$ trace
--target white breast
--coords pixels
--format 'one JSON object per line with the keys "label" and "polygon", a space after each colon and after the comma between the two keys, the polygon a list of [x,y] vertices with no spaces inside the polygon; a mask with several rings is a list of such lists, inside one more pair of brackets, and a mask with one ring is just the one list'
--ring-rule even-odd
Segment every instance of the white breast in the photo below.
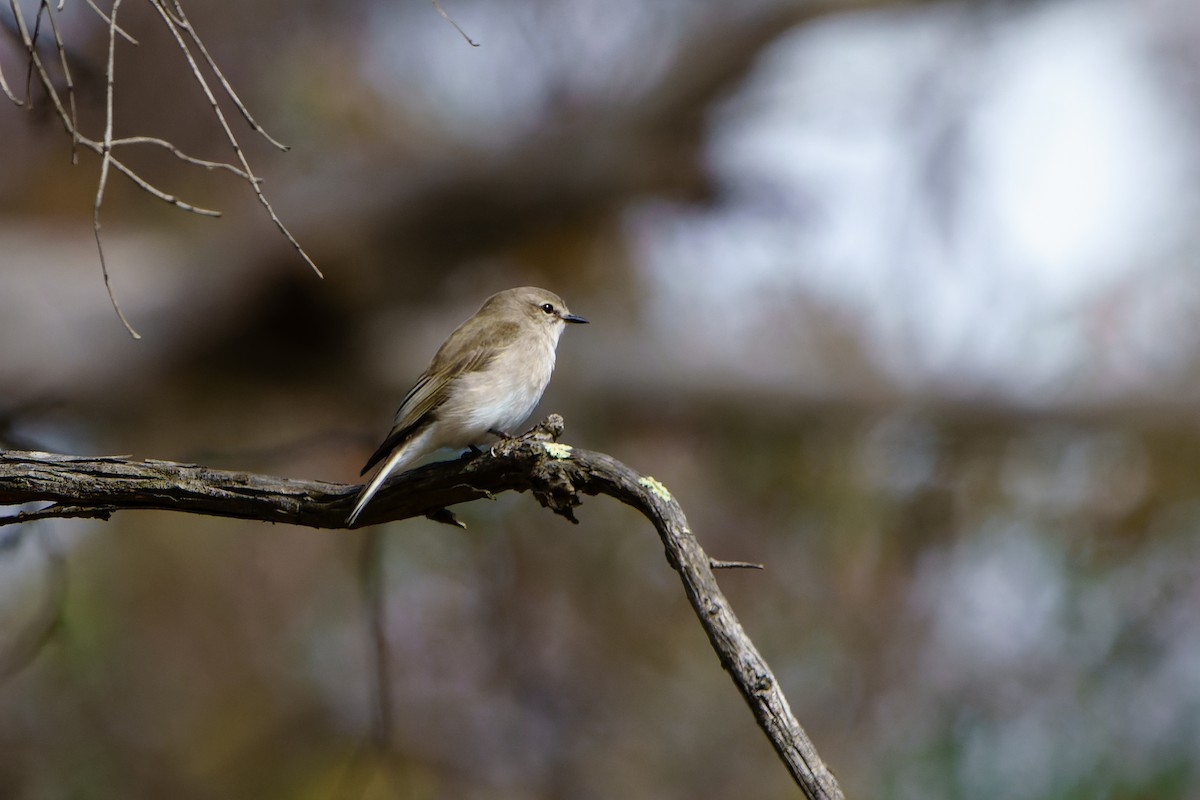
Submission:
{"label": "white breast", "polygon": [[447,447],[463,447],[484,442],[489,438],[488,431],[493,429],[514,435],[520,433],[519,427],[533,412],[548,384],[555,364],[555,340],[548,336],[539,338],[527,347],[510,347],[493,360],[485,370],[465,375],[456,381],[445,404],[438,411],[440,445]]}

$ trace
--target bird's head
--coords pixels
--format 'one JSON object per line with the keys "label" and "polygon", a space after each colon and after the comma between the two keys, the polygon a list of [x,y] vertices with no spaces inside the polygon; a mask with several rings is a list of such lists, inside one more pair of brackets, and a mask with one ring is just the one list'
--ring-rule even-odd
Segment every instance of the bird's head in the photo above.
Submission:
{"label": "bird's head", "polygon": [[583,324],[589,320],[570,312],[563,300],[556,294],[547,290],[535,287],[521,287],[504,291],[494,295],[485,303],[485,307],[492,306],[525,321],[552,331],[555,335],[560,334],[566,323]]}

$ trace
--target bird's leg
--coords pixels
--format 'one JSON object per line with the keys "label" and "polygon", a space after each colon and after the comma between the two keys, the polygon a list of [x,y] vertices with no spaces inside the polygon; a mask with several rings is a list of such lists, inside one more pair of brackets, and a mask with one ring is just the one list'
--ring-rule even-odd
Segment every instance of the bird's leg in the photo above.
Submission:
{"label": "bird's leg", "polygon": [[[505,432],[496,428],[490,428],[487,432],[497,437],[502,441],[510,442],[515,440],[516,438]],[[489,451],[491,455],[496,456],[496,446],[494,443]]]}

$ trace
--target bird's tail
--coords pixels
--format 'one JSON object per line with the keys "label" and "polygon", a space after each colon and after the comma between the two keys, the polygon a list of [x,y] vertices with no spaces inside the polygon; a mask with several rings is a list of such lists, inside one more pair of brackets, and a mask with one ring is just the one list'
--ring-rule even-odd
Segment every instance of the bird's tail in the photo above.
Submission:
{"label": "bird's tail", "polygon": [[371,480],[359,493],[354,507],[347,519],[347,526],[353,526],[368,503],[392,474],[399,472],[426,453],[424,447],[430,431],[427,429],[400,445],[387,458]]}

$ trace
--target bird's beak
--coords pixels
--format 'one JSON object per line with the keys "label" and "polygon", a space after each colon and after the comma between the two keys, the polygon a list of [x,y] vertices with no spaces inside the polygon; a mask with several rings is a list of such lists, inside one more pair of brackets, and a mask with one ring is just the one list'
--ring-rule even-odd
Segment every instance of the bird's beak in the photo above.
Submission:
{"label": "bird's beak", "polygon": [[589,321],[581,316],[569,313],[561,316],[561,319],[565,322],[570,323],[583,324],[587,324]]}

